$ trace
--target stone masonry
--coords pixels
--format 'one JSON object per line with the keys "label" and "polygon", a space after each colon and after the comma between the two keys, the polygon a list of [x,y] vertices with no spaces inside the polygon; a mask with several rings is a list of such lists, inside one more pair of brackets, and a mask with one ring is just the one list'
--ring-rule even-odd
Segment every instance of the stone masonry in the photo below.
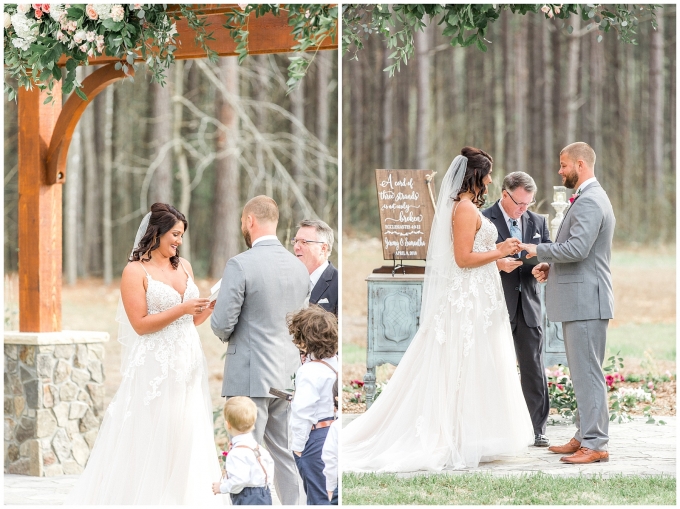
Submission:
{"label": "stone masonry", "polygon": [[30,333],[4,332],[4,473],[43,476],[82,473],[95,441],[104,410],[104,372],[103,363],[105,352],[103,343],[109,340],[108,332],[64,331],[52,333]]}

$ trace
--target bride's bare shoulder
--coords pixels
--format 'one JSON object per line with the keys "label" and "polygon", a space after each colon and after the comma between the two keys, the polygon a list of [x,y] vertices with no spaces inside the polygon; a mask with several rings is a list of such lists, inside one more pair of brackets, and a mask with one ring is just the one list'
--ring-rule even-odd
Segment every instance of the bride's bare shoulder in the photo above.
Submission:
{"label": "bride's bare shoulder", "polygon": [[144,277],[146,273],[140,262],[136,261],[132,261],[127,264],[123,270],[122,274],[122,278],[127,279],[136,279]]}

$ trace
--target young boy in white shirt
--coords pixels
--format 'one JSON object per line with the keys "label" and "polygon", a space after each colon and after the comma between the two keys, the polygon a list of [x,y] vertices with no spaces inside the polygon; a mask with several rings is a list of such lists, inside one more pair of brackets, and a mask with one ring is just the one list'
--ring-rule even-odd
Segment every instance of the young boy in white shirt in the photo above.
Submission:
{"label": "young boy in white shirt", "polygon": [[257,408],[255,404],[250,398],[243,396],[227,398],[223,411],[225,426],[231,438],[231,448],[226,457],[225,462],[226,475],[219,481],[212,484],[214,495],[230,493],[232,505],[272,505],[271,489],[273,488],[274,468],[274,463],[268,451],[258,445],[252,434],[257,416]]}
{"label": "young boy in white shirt", "polygon": [[337,329],[337,319],[335,315],[316,305],[312,305],[289,318],[288,326],[294,342],[304,359],[304,364],[297,370],[295,380],[295,393],[291,405],[292,450],[305,489],[308,505],[330,505],[326,489],[326,481],[323,472],[325,466],[321,458],[322,449],[330,426],[334,419],[334,406],[332,387],[337,379],[338,360],[337,355],[338,338]]}

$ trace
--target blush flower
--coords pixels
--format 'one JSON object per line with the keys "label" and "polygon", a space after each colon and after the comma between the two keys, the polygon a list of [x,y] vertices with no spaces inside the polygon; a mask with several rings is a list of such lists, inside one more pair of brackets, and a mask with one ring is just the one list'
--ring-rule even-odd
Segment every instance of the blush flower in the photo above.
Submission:
{"label": "blush flower", "polygon": [[31,7],[31,5],[29,4],[18,4],[17,7],[17,12],[21,13],[22,14],[26,14],[30,11]]}
{"label": "blush flower", "polygon": [[11,25],[11,17],[9,13],[5,12],[4,13],[4,28],[6,29],[10,27]]}
{"label": "blush flower", "polygon": [[119,4],[115,4],[111,9],[111,19],[115,22],[119,22],[123,20],[124,18],[125,12],[123,6]]}
{"label": "blush flower", "polygon": [[89,19],[93,20],[97,20],[99,16],[98,15],[93,4],[87,4],[86,9],[86,14]]}
{"label": "blush flower", "polygon": [[87,35],[85,31],[83,30],[79,30],[74,34],[73,38],[76,43],[79,44],[86,40]]}

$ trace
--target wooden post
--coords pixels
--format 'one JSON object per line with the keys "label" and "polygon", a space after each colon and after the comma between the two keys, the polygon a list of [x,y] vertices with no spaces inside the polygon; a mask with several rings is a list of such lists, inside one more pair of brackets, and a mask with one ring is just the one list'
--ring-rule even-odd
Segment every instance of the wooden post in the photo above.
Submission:
{"label": "wooden post", "polygon": [[62,186],[47,184],[46,158],[54,127],[61,111],[62,97],[60,82],[55,82],[52,92],[54,99],[50,105],[43,104],[48,94],[35,87],[29,91],[19,87],[18,102],[19,136],[18,140],[19,240],[19,327],[21,332],[55,332],[61,330],[62,242]]}

